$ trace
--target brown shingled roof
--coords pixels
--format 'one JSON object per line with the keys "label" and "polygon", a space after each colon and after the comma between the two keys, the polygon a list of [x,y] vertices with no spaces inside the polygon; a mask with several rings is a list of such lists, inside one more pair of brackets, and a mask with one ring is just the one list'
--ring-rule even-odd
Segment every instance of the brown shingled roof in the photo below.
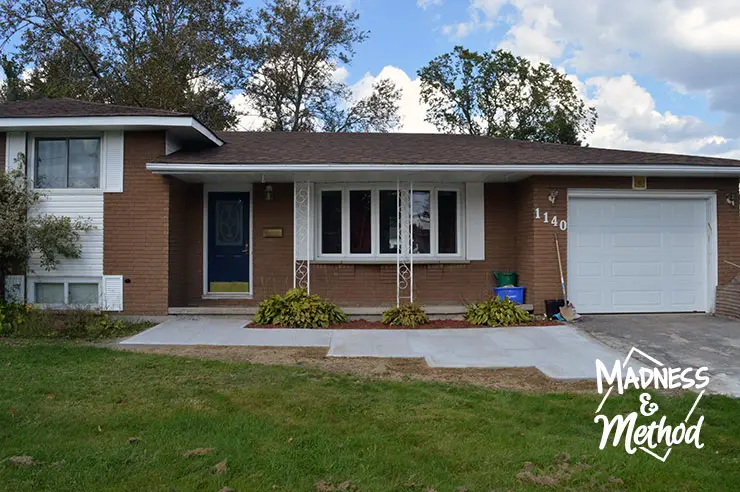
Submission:
{"label": "brown shingled roof", "polygon": [[186,114],[165,110],[90,102],[64,98],[42,99],[10,102],[0,104],[0,118],[27,118],[105,116],[190,116]]}
{"label": "brown shingled roof", "polygon": [[392,133],[301,133],[279,132],[219,132],[218,136],[227,143],[220,147],[192,151],[180,151],[159,159],[159,163],[210,164],[430,164],[448,165],[471,164],[547,165],[564,164],[617,164],[740,166],[740,161],[736,160],[694,156],[614,150],[502,139],[467,135]]}

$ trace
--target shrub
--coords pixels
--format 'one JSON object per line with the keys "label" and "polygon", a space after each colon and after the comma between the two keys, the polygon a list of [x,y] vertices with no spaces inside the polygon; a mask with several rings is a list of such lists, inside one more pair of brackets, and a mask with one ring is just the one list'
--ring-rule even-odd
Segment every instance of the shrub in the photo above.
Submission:
{"label": "shrub", "polygon": [[429,318],[420,306],[414,303],[411,303],[391,308],[385,311],[382,315],[382,323],[393,326],[401,326],[415,328],[419,325],[425,324],[429,322]]}
{"label": "shrub", "polygon": [[0,336],[9,336],[19,329],[19,327],[23,322],[28,306],[21,304],[5,301],[0,298]]}
{"label": "shrub", "polygon": [[326,328],[335,323],[342,323],[347,321],[346,315],[339,307],[317,295],[309,295],[305,288],[290,289],[284,296],[274,295],[260,302],[257,312],[253,319],[254,323],[260,325],[274,325],[293,328]]}
{"label": "shrub", "polygon": [[108,315],[89,310],[73,310],[57,311],[43,310],[31,305],[0,301],[0,336],[22,338],[62,338],[91,340],[106,338],[115,338],[132,334],[152,326],[151,322],[133,322],[110,318]]}
{"label": "shrub", "polygon": [[518,305],[507,298],[503,300],[496,297],[491,297],[485,301],[471,304],[467,306],[467,311],[464,317],[466,321],[476,325],[493,326],[509,326],[528,323],[531,321],[531,315],[526,311],[518,307]]}

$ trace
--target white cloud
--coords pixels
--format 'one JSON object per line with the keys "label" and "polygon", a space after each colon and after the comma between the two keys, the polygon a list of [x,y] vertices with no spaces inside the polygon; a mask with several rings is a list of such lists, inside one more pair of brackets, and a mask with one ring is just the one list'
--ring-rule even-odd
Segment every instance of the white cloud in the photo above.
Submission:
{"label": "white cloud", "polygon": [[[390,65],[385,67],[376,75],[367,73],[358,81],[350,86],[353,98],[360,99],[369,96],[372,92],[372,87],[375,82],[381,79],[391,79],[402,92],[402,96],[399,105],[399,111],[402,117],[402,127],[398,131],[417,133],[425,133],[436,132],[435,127],[424,121],[425,109],[419,102],[420,88],[420,78],[410,78],[402,69]],[[257,111],[246,97],[241,93],[231,99],[231,104],[242,114],[237,125],[237,130],[248,131],[257,131],[261,129],[265,120],[259,116]],[[334,80],[345,81],[349,75],[349,71],[343,67],[339,67],[334,74]]]}
{"label": "white cloud", "polygon": [[664,152],[691,153],[701,152],[708,145],[722,143],[726,141],[714,128],[695,117],[676,115],[669,111],[661,112],[656,109],[655,101],[648,91],[639,85],[631,75],[623,75],[615,77],[593,77],[586,80],[584,85],[593,95],[590,102],[596,106],[599,118],[595,131],[586,141],[591,145],[597,147],[615,148]]}
{"label": "white cloud", "polygon": [[426,9],[432,6],[438,6],[442,4],[442,0],[417,0],[417,6],[418,6],[423,9]]}
{"label": "white cloud", "polygon": [[431,133],[436,132],[435,127],[424,120],[426,107],[419,102],[420,88],[420,78],[410,78],[402,69],[390,65],[385,67],[375,76],[368,73],[359,81],[351,87],[355,97],[360,98],[368,96],[371,92],[373,83],[380,79],[389,79],[395,83],[398,88],[402,89],[402,97],[398,107],[402,118],[402,127],[399,131],[410,133]]}

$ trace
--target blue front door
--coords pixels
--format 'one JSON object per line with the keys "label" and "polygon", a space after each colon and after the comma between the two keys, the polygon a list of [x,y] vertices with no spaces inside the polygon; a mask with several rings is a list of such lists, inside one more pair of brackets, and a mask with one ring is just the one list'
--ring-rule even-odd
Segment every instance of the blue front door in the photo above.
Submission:
{"label": "blue front door", "polygon": [[249,280],[250,276],[250,249],[249,245],[250,229],[249,218],[250,214],[249,207],[249,192],[209,192],[208,197],[208,293],[246,293],[250,292]]}

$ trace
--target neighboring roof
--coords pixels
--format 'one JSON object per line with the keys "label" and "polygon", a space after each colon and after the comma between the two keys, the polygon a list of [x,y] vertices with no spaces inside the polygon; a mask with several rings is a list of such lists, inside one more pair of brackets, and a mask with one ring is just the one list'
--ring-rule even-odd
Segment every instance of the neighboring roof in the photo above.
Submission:
{"label": "neighboring roof", "polygon": [[43,99],[9,102],[0,104],[0,118],[34,118],[67,117],[108,116],[191,116],[186,114],[171,111],[138,107],[89,102],[66,98],[59,98],[55,99]]}
{"label": "neighboring roof", "polygon": [[181,151],[160,158],[155,162],[163,164],[379,164],[476,165],[560,165],[570,164],[649,165],[740,166],[740,161],[736,160],[694,156],[615,150],[503,139],[466,135],[389,133],[218,132],[218,136],[226,142],[223,146],[201,150]]}

